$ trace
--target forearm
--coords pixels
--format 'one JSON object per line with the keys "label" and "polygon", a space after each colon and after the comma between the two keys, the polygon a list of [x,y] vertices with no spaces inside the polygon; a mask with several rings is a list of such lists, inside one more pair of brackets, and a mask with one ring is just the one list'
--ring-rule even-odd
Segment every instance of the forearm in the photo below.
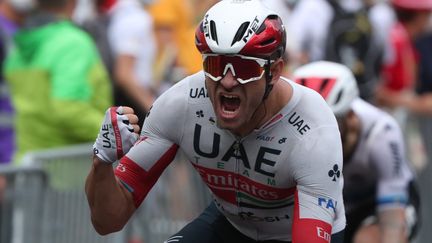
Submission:
{"label": "forearm", "polygon": [[405,215],[404,209],[400,208],[396,209],[390,209],[379,213],[379,224],[381,232],[381,241],[379,242],[386,243],[406,243],[407,241]]}
{"label": "forearm", "polygon": [[135,210],[131,194],[122,187],[117,181],[111,164],[106,163],[102,161],[96,156],[94,156],[92,168],[86,180],[85,190],[90,208],[92,222],[97,232],[103,235],[121,230]]}
{"label": "forearm", "polygon": [[432,94],[425,94],[427,95],[422,95],[415,97],[414,97],[406,102],[407,103],[407,107],[411,112],[422,115],[432,115]]}

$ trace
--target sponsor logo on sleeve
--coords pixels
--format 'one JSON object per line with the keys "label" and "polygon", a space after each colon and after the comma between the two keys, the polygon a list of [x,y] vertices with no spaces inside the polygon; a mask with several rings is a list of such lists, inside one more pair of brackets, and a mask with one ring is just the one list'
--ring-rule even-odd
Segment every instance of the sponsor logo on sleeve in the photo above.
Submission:
{"label": "sponsor logo on sleeve", "polygon": [[320,238],[324,239],[326,242],[330,242],[331,238],[331,234],[330,233],[325,231],[326,230],[322,228],[317,226],[316,228],[317,232],[317,236]]}
{"label": "sponsor logo on sleeve", "polygon": [[303,135],[312,128],[295,112],[289,117],[288,122],[288,123],[295,127],[300,134]]}
{"label": "sponsor logo on sleeve", "polygon": [[335,213],[336,211],[337,201],[335,201],[329,198],[318,198],[318,205],[327,209],[330,209],[334,211]]}
{"label": "sponsor logo on sleeve", "polygon": [[208,93],[206,89],[204,88],[206,87],[201,87],[199,88],[191,88],[189,94],[190,98],[196,99],[201,98],[208,98]]}
{"label": "sponsor logo on sleeve", "polygon": [[125,173],[123,172],[126,172],[126,166],[124,165],[125,164],[119,163],[116,168],[117,171]]}

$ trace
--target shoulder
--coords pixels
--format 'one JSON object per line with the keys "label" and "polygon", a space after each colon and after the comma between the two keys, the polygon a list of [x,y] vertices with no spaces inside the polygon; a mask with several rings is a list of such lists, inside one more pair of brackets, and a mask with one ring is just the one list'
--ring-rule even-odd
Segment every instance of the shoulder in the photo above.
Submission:
{"label": "shoulder", "polygon": [[283,110],[284,116],[283,120],[279,123],[282,128],[281,132],[286,133],[293,142],[287,145],[291,155],[295,157],[297,161],[302,161],[314,155],[318,155],[318,157],[327,156],[329,150],[335,152],[339,151],[340,139],[340,135],[337,123],[332,111],[322,97],[322,96],[313,90],[300,85],[286,79],[293,88],[293,96]]}
{"label": "shoulder", "polygon": [[68,21],[63,21],[55,24],[54,28],[53,33],[47,42],[45,43],[47,47],[53,51],[58,50],[62,50],[66,49],[71,50],[71,49],[75,50],[79,50],[79,49],[87,51],[96,51],[95,46],[91,37],[89,34],[72,23]]}
{"label": "shoulder", "polygon": [[[398,123],[395,118],[385,111],[359,98],[353,102],[353,110],[360,120],[362,128],[362,131],[364,138],[374,137],[378,142],[385,142],[385,137],[401,137],[402,131]],[[387,136],[381,136],[385,134]]]}
{"label": "shoulder", "polygon": [[368,102],[360,98],[357,98],[353,103],[352,108],[355,113],[361,120],[363,124],[362,125],[366,127],[366,128],[371,125],[376,123],[379,121],[385,121],[386,123],[398,126],[397,120],[386,111],[380,108],[375,106]]}
{"label": "shoulder", "polygon": [[77,41],[81,42],[90,43],[93,41],[88,33],[69,21],[62,21],[55,24],[57,25],[55,26],[57,34],[58,37],[56,41],[70,42],[72,43]]}

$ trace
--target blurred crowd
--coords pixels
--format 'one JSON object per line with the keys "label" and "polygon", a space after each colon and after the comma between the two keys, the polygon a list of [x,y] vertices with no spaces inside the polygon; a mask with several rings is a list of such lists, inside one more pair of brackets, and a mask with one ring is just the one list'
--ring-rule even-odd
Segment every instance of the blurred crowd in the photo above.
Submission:
{"label": "blurred crowd", "polygon": [[[183,78],[202,69],[201,57],[195,46],[194,33],[206,10],[219,0],[0,0],[0,58],[2,69],[0,80],[0,162],[19,164],[22,157],[28,152],[94,141],[107,108],[112,105],[130,105],[138,113],[141,124],[156,97]],[[431,15],[432,4],[429,0],[261,0],[282,17],[287,33],[287,39],[285,76],[289,77],[296,68],[311,61],[328,60],[342,63],[351,69],[356,76],[362,98],[385,109],[397,118],[405,134],[413,166],[419,171],[430,162],[432,155],[432,23]]]}
{"label": "blurred crowd", "polygon": [[[47,0],[0,0],[0,54],[3,68],[0,79],[0,159],[2,163],[19,162],[21,156],[30,151],[92,141],[97,133],[100,121],[106,108],[111,104],[132,106],[142,122],[154,99],[177,81],[201,69],[201,57],[194,44],[194,32],[204,13],[216,0]],[[287,31],[286,74],[289,78],[296,67],[316,60],[327,60],[339,62],[348,66],[356,75],[362,98],[387,109],[397,118],[403,128],[409,129],[409,119],[415,115],[420,130],[414,138],[417,166],[424,165],[431,145],[427,133],[432,112],[432,61],[429,54],[432,50],[432,23],[430,16],[431,5],[428,0],[263,0],[267,6],[277,12],[283,19]]]}
{"label": "blurred crowd", "polygon": [[27,152],[93,141],[97,133],[105,110],[112,105],[127,105],[133,107],[142,122],[154,99],[175,82],[201,68],[201,57],[195,49],[193,35],[195,27],[202,14],[213,1],[196,1],[170,0],[153,1],[135,0],[100,0],[94,1],[60,0],[1,0],[0,5],[0,30],[2,70],[0,100],[0,162],[5,163],[13,162],[18,165],[22,157]]}

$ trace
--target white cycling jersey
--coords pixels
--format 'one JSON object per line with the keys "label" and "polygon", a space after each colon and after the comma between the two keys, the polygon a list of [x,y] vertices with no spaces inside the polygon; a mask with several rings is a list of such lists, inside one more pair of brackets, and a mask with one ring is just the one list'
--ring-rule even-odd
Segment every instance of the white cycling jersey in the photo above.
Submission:
{"label": "white cycling jersey", "polygon": [[409,165],[405,155],[405,147],[401,130],[394,118],[385,112],[373,106],[359,98],[354,101],[352,107],[355,114],[359,117],[361,125],[361,131],[360,138],[357,144],[354,152],[350,158],[344,162],[344,176],[345,180],[344,191],[345,208],[348,213],[355,208],[368,200],[376,200],[379,211],[380,210],[391,207],[404,207],[408,200],[408,187],[409,183],[413,178],[413,173]]}
{"label": "white cycling jersey", "polygon": [[215,115],[206,90],[203,73],[199,72],[182,80],[157,99],[144,123],[140,140],[121,160],[115,171],[116,175],[132,193],[137,207],[175,156],[176,152],[180,148],[212,192],[215,203],[220,211],[240,232],[255,240],[272,240],[291,241],[298,234],[308,238],[308,242],[330,242],[330,235],[345,229],[345,215],[342,197],[343,178],[342,173],[342,149],[337,123],[330,109],[320,95],[313,91],[286,79],[280,80],[293,86],[293,96],[287,105],[264,125],[243,138],[236,137],[232,133],[217,126]]}

